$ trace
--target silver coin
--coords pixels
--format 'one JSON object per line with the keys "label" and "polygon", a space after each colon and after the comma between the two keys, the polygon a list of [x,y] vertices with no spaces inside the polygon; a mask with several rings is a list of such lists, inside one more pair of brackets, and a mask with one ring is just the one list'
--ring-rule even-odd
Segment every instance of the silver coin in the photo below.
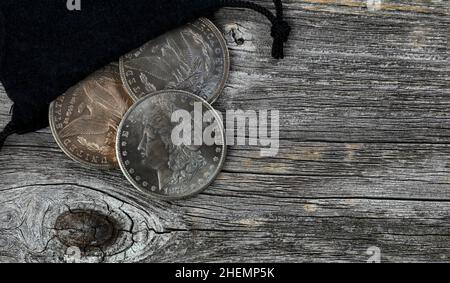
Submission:
{"label": "silver coin", "polygon": [[140,48],[122,57],[119,62],[120,66],[121,77],[126,88],[133,98],[137,100],[150,93],[166,89],[184,90],[195,94],[211,103],[215,101],[223,90],[229,74],[230,63],[228,50],[222,34],[212,22],[204,17],[194,22],[165,34],[147,43]]}
{"label": "silver coin", "polygon": [[[225,160],[226,150],[224,129],[221,117],[206,101],[193,94],[184,91],[167,90],[157,92],[138,101],[125,115],[119,127],[116,145],[117,158],[120,166],[127,179],[139,190],[155,198],[170,200],[187,198],[201,192],[213,182],[222,169]],[[178,130],[185,129],[187,124],[191,131],[182,132]]]}
{"label": "silver coin", "polygon": [[115,145],[118,127],[123,116],[134,102],[124,88],[120,78],[118,64],[112,63],[80,82],[58,98],[49,107],[49,122],[52,133],[57,143],[66,155],[86,167],[100,169],[112,169],[118,167],[115,150]]}

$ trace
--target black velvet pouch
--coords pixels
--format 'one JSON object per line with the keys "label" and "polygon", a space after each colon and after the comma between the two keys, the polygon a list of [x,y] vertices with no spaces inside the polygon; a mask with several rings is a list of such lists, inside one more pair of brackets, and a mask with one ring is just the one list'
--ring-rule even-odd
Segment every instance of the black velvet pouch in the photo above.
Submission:
{"label": "black velvet pouch", "polygon": [[117,59],[122,55],[142,45],[148,41],[170,30],[197,18],[210,15],[222,7],[241,7],[258,11],[267,17],[272,23],[272,36],[274,37],[273,56],[277,58],[283,58],[283,47],[289,36],[290,27],[284,20],[281,0],[274,0],[276,11],[275,15],[266,8],[251,2],[232,0],[81,0],[81,11],[67,9],[67,0],[0,0],[0,78],[10,99],[15,103],[12,109],[12,119],[0,134],[0,150],[7,136],[14,134],[22,134],[34,131],[48,126],[48,105],[72,86],[103,66]]}

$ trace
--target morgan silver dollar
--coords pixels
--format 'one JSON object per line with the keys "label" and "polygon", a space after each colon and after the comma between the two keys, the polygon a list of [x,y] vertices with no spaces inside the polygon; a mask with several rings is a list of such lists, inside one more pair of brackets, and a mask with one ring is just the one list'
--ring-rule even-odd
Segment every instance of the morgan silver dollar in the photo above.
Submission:
{"label": "morgan silver dollar", "polygon": [[184,91],[166,90],[146,96],[135,104],[124,117],[119,128],[116,145],[119,164],[126,177],[136,188],[152,197],[168,200],[183,199],[199,193],[209,186],[219,174],[225,161],[226,153],[225,136],[222,120],[218,113],[204,100],[193,94]]}
{"label": "morgan silver dollar", "polygon": [[100,169],[110,169],[118,167],[115,150],[115,145],[117,130],[122,118],[133,102],[131,98],[123,87],[120,77],[117,63],[108,66],[96,72],[70,89],[51,104],[49,112],[49,121],[53,135],[59,146],[69,157],[85,166]]}
{"label": "morgan silver dollar", "polygon": [[184,90],[195,94],[211,103],[215,101],[223,90],[229,74],[229,53],[223,35],[212,22],[204,17],[181,28],[176,29],[150,41],[140,48],[120,58],[120,73],[125,86],[133,98],[137,100],[150,93],[166,89]]}

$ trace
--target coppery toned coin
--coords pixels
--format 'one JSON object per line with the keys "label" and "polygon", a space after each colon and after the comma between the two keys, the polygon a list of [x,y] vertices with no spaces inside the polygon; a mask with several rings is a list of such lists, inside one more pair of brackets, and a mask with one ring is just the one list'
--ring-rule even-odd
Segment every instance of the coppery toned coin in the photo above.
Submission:
{"label": "coppery toned coin", "polygon": [[193,94],[182,91],[166,90],[145,97],[136,103],[125,115],[119,128],[117,139],[117,153],[120,166],[127,179],[138,189],[153,197],[168,200],[180,199],[192,196],[207,188],[215,179],[220,172],[224,163],[226,154],[225,137],[223,125],[221,118],[215,110],[204,100]]}
{"label": "coppery toned coin", "polygon": [[100,169],[109,169],[118,167],[115,151],[115,143],[117,130],[123,116],[132,104],[133,101],[124,88],[121,81],[117,64],[111,64],[95,73],[70,89],[51,104],[49,114],[49,120],[52,132],[59,146],[69,157],[83,165]]}
{"label": "coppery toned coin", "polygon": [[207,19],[203,18],[165,34],[147,43],[140,48],[120,58],[120,73],[125,86],[130,94],[137,100],[150,93],[166,89],[184,90],[196,94],[211,103],[215,101],[223,90],[229,74],[229,55],[225,40],[215,25]]}

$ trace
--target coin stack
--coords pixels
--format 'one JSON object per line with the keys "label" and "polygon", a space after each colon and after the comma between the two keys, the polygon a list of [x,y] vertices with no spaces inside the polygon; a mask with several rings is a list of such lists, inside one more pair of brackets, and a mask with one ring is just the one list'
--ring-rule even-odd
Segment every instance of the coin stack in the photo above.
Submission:
{"label": "coin stack", "polygon": [[[216,26],[207,19],[202,18],[181,28],[174,30],[151,41],[121,58],[119,62],[113,63],[96,72],[70,89],[51,104],[49,112],[49,120],[53,136],[62,150],[72,159],[85,167],[97,169],[110,169],[119,168],[134,187],[151,197],[166,200],[181,199],[194,196],[204,190],[214,181],[221,170],[226,156],[225,134],[222,119],[211,105],[222,92],[229,74],[229,56],[225,40]],[[200,120],[201,125],[214,128],[214,143],[183,143],[175,142],[173,136],[174,128],[180,125],[173,122],[175,113],[187,113],[202,116],[208,114],[210,119]]]}

